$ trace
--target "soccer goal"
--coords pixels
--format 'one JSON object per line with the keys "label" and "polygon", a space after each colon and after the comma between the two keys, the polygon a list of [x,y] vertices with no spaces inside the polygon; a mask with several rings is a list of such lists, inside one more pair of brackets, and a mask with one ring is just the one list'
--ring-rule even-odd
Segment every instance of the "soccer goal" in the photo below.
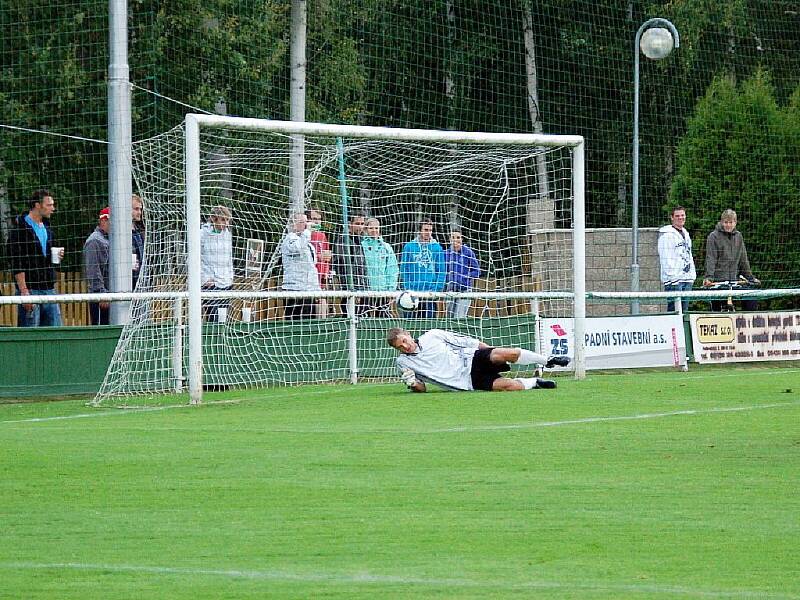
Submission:
{"label": "soccer goal", "polygon": [[[182,126],[134,145],[134,176],[145,203],[147,260],[136,291],[164,294],[132,302],[130,321],[125,327],[97,400],[188,390],[192,402],[200,401],[203,390],[375,379],[394,376],[394,351],[383,342],[387,328],[400,325],[416,333],[435,327],[462,331],[494,345],[523,346],[549,354],[551,349],[538,347],[538,324],[543,317],[575,318],[575,340],[583,340],[585,312],[584,235],[584,144],[581,136],[461,132],[300,123],[189,114]],[[281,247],[297,213],[313,210],[311,244],[319,276],[319,290],[286,290]],[[434,284],[415,286],[408,251],[416,240],[414,260],[445,261],[468,246],[478,272],[437,272]],[[401,290],[411,288],[425,310],[406,311],[395,304]],[[584,377],[584,344],[578,343],[570,350],[577,377]],[[208,281],[208,274],[218,268],[222,282]],[[299,318],[291,318],[298,303],[306,308]],[[224,216],[225,228],[213,227]],[[454,233],[463,246],[456,251]]]}

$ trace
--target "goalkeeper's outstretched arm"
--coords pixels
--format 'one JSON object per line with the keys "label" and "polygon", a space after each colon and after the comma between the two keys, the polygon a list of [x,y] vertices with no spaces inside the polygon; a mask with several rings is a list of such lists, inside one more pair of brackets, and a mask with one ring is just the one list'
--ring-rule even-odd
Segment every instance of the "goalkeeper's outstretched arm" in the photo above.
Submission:
{"label": "goalkeeper's outstretched arm", "polygon": [[402,370],[401,375],[402,380],[410,391],[419,393],[426,392],[426,386],[424,382],[417,379],[416,375],[412,369],[406,368]]}

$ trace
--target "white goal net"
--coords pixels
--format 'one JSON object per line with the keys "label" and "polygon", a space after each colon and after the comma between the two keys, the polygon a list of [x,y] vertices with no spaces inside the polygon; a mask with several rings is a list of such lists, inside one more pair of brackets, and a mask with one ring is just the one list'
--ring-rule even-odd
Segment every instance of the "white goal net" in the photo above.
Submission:
{"label": "white goal net", "polygon": [[[459,133],[300,124],[200,116],[196,145],[187,142],[187,124],[134,145],[134,176],[145,205],[146,235],[145,260],[136,292],[163,292],[163,298],[135,300],[97,400],[189,390],[195,400],[203,390],[394,377],[394,351],[384,343],[386,329],[400,325],[416,333],[435,327],[467,333],[496,346],[537,347],[539,318],[575,315],[572,292],[583,284],[582,250],[573,254],[573,245],[582,245],[583,149],[580,137]],[[415,290],[421,304],[415,312],[401,311],[394,300],[403,289]],[[295,238],[314,249],[311,255],[292,255],[288,243]],[[311,260],[317,285],[302,273]],[[311,234],[297,234],[307,219]]]}

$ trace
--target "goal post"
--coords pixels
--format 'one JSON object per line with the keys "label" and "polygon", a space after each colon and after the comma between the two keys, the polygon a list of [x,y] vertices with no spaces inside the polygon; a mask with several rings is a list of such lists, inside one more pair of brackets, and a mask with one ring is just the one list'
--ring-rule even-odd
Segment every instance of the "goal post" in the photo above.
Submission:
{"label": "goal post", "polygon": [[[145,203],[147,271],[142,274],[137,290],[146,293],[173,293],[187,299],[184,306],[147,299],[132,303],[132,318],[124,330],[97,401],[116,396],[168,393],[187,388],[192,402],[200,402],[204,390],[394,377],[393,354],[384,341],[385,330],[399,324],[417,333],[434,327],[457,330],[497,346],[523,346],[549,354],[548,348],[537,348],[541,317],[574,318],[575,345],[570,349],[576,378],[585,377],[585,329],[584,142],[581,136],[446,131],[290,122],[188,114],[183,125],[134,145],[134,176]],[[304,139],[303,209],[322,213],[319,234],[328,246],[317,248],[316,257],[328,255],[330,263],[321,291],[284,288],[281,250],[292,212],[297,210],[294,160],[296,139]],[[480,273],[469,287],[449,287],[412,288],[405,252],[419,238],[423,222],[431,223],[434,241],[443,257],[455,233],[474,251]],[[215,214],[226,216],[230,226],[211,242],[227,240],[227,259],[233,266],[222,289],[207,286],[204,243]],[[375,285],[371,263],[359,278],[346,277],[355,268],[352,255],[374,242],[396,261],[393,274]],[[394,302],[402,289],[412,289],[434,309],[419,317],[398,310]],[[298,301],[314,302],[312,318],[292,321],[288,308]],[[347,236],[358,217],[369,226]],[[449,311],[459,300],[467,309],[458,315]],[[209,306],[225,306],[210,316]],[[368,227],[381,228],[373,239]]]}
{"label": "goal post", "polygon": [[469,132],[375,127],[267,120],[196,114],[188,114],[185,119],[186,155],[187,232],[189,264],[188,282],[189,300],[189,393],[192,402],[199,402],[202,396],[202,375],[203,371],[200,260],[200,144],[200,129],[228,129],[278,133],[294,136],[323,136],[335,139],[352,138],[457,144],[515,145],[534,147],[566,146],[572,148],[573,158],[572,171],[573,269],[575,337],[574,360],[575,377],[585,377],[585,348],[582,342],[585,325],[585,266],[584,143],[583,136]]}

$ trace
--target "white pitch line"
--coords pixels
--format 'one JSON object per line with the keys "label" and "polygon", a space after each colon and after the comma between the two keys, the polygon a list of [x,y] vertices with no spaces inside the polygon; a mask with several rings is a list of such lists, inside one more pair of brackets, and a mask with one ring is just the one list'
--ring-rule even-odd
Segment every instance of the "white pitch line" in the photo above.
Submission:
{"label": "white pitch line", "polygon": [[[800,401],[730,407],[719,407],[704,409],[688,409],[655,413],[643,413],[631,415],[598,416],[564,420],[509,424],[466,426],[411,430],[381,428],[372,430],[368,429],[296,428],[257,428],[252,430],[264,433],[311,434],[342,434],[346,433],[357,434],[428,434],[518,430],[609,422],[652,419],[676,416],[693,416],[707,414],[741,412],[776,408],[800,406]],[[0,425],[5,424],[15,424],[36,423],[107,416],[111,415],[132,414],[182,408],[198,408],[194,405],[179,405],[175,406],[158,407],[60,416],[0,421]],[[214,404],[226,404],[239,403],[238,399],[204,404],[198,406],[206,406]],[[244,431],[243,427],[235,431]]]}
{"label": "white pitch line", "polygon": [[749,411],[794,406],[800,406],[800,401],[779,403],[731,407],[720,407],[705,409],[689,409],[656,413],[647,413],[631,415],[605,416],[590,417],[558,421],[548,421],[516,424],[454,427],[427,430],[426,433],[438,433],[507,430],[562,426],[569,425],[634,420],[640,420],[660,418],[675,416],[689,416],[707,414]]}
{"label": "white pitch line", "polygon": [[429,578],[410,576],[382,575],[365,572],[349,573],[308,573],[273,570],[208,569],[202,568],[80,563],[52,563],[9,562],[0,564],[0,569],[11,570],[59,570],[129,572],[156,575],[204,576],[240,579],[310,583],[322,582],[337,585],[357,584],[422,586],[442,588],[461,587],[516,590],[533,589],[572,590],[638,593],[643,595],[662,594],[710,598],[723,598],[797,600],[800,596],[759,590],[706,590],[673,585],[641,584],[619,584],[600,582],[507,581],[483,581],[463,578]]}
{"label": "white pitch line", "polygon": [[223,400],[219,401],[207,402],[197,405],[186,404],[152,407],[146,407],[126,409],[119,409],[76,414],[47,417],[39,417],[22,419],[6,420],[0,421],[0,424],[33,423],[92,418],[119,415],[162,411],[174,409],[194,409],[212,405],[227,404],[238,404],[241,400]]}
{"label": "white pitch line", "polygon": [[299,573],[280,571],[224,569],[201,569],[174,567],[72,563],[0,563],[0,568],[8,569],[55,570],[94,570],[118,572],[134,572],[161,575],[213,576],[229,578],[277,581],[343,584],[399,584],[438,587],[479,587],[515,589],[573,589],[603,591],[623,591],[647,594],[656,593],[721,598],[795,598],[795,596],[758,591],[740,590],[701,590],[675,586],[643,585],[639,584],[565,583],[542,581],[525,581],[517,583],[506,581],[481,581],[451,578],[425,578],[409,576],[378,575],[364,572],[351,574]]}

